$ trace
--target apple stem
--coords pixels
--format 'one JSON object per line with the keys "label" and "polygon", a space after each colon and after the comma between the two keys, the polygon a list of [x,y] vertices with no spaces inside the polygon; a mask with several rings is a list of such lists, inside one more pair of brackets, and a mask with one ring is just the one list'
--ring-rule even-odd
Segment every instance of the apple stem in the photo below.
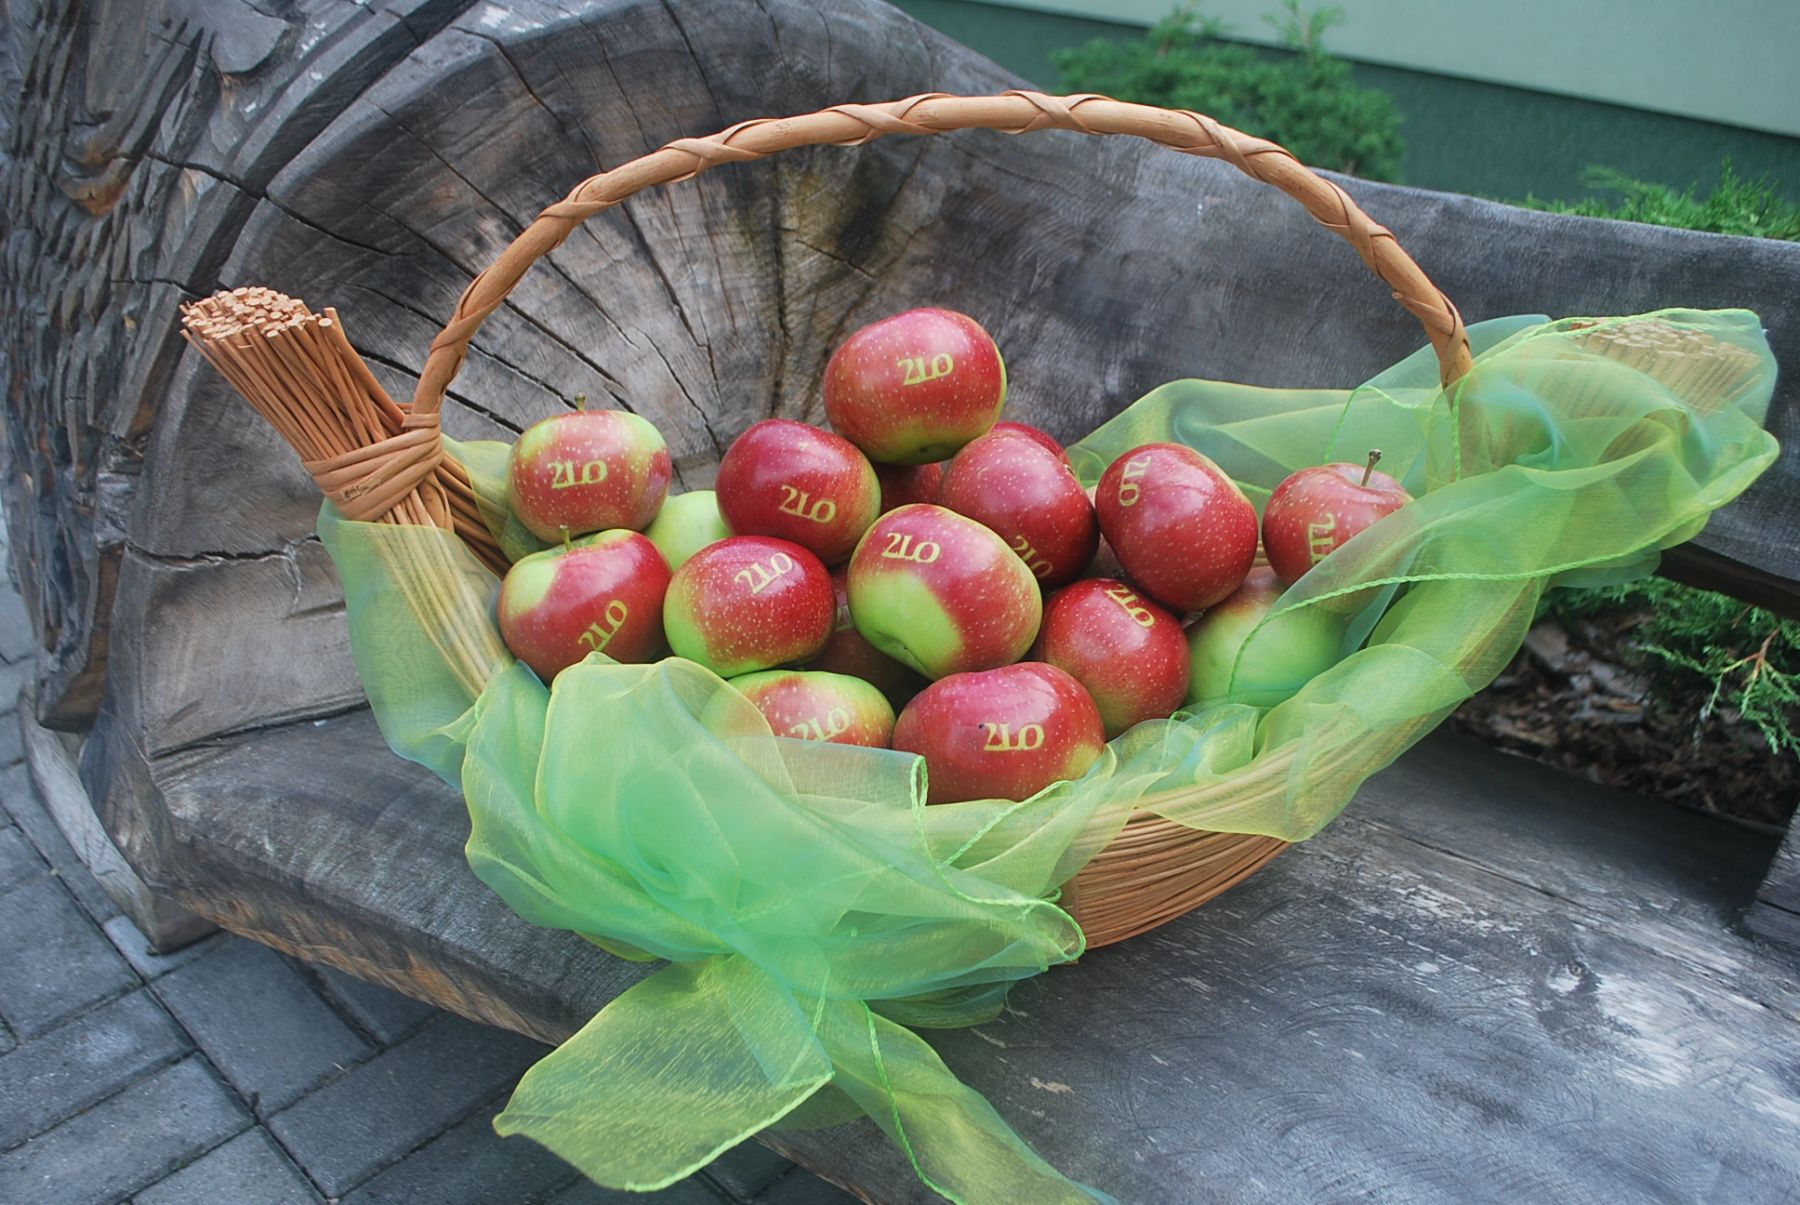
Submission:
{"label": "apple stem", "polygon": [[564,551],[568,552],[572,551],[572,535],[570,527],[566,524],[561,526],[562,542]]}
{"label": "apple stem", "polygon": [[576,410],[584,412],[587,407],[588,398],[585,392],[574,394],[574,403]]}
{"label": "apple stem", "polygon": [[1358,486],[1367,487],[1371,475],[1382,456],[1382,452],[1378,449],[1371,449],[1368,455],[1366,467]]}

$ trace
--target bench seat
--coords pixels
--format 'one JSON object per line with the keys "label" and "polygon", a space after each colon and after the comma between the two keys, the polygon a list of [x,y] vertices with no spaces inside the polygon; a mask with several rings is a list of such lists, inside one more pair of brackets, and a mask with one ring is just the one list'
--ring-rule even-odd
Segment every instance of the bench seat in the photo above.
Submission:
{"label": "bench seat", "polygon": [[[1389,1200],[1779,1199],[1800,1181],[1800,993],[1790,961],[1733,929],[1777,845],[1774,838],[1609,790],[1440,731],[1369,784],[1340,820],[1213,903],[1175,923],[1019,985],[1002,1019],[971,1030],[928,1033],[948,1064],[1066,1174],[1140,1202],[1371,1197]],[[149,762],[150,788],[104,800],[103,818],[131,862],[157,886],[227,927],[481,1020],[556,1042],[645,972],[570,935],[527,927],[466,870],[466,817],[456,792],[389,753],[366,710],[219,739]],[[888,1141],[870,1124],[771,1137],[781,1152],[874,1202],[932,1200]]]}

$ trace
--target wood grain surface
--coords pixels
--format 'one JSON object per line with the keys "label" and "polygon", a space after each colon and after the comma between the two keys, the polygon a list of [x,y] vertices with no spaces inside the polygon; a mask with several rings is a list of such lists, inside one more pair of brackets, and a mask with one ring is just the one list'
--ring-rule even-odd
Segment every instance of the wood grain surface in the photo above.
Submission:
{"label": "wood grain surface", "polygon": [[[39,715],[56,727],[80,729],[93,721],[103,688],[119,564],[141,514],[160,500],[143,482],[144,455],[157,422],[187,404],[189,356],[176,334],[178,303],[219,287],[221,266],[276,173],[369,86],[474,0],[298,0],[273,6],[244,0],[28,0],[0,8],[0,199],[5,236],[0,289],[0,368],[5,384],[3,500],[9,511],[14,566],[44,646]],[[209,543],[210,532],[200,531],[156,552],[176,558],[241,554],[243,546]]]}

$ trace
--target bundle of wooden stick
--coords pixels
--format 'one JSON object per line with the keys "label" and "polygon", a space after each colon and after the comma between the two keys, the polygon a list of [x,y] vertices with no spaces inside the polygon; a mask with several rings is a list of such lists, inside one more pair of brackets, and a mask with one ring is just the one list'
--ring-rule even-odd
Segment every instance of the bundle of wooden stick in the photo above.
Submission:
{"label": "bundle of wooden stick", "polygon": [[250,287],[222,292],[183,307],[183,334],[277,430],[294,449],[323,492],[345,516],[355,520],[437,526],[455,531],[481,562],[502,575],[508,564],[483,519],[465,468],[443,450],[436,413],[416,413],[394,402],[350,343],[335,309],[315,314],[303,302],[268,288]]}
{"label": "bundle of wooden stick", "polygon": [[[298,300],[265,288],[238,288],[183,307],[183,335],[268,420],[297,453],[325,496],[350,520],[453,532],[482,565],[503,576],[509,564],[482,518],[466,468],[444,451],[436,413],[418,413],[394,402],[352,347],[334,310],[316,314]],[[468,563],[444,537],[397,535],[372,541],[375,552],[387,564],[387,578],[405,599],[426,635],[472,701],[508,657],[489,613],[490,582],[471,581]]]}
{"label": "bundle of wooden stick", "polygon": [[1570,325],[1572,329],[1585,331],[1577,341],[1582,350],[1616,360],[1657,380],[1696,412],[1712,415],[1737,397],[1760,374],[1761,364],[1754,353],[1743,347],[1722,341],[1706,333],[1651,317],[1628,321]]}

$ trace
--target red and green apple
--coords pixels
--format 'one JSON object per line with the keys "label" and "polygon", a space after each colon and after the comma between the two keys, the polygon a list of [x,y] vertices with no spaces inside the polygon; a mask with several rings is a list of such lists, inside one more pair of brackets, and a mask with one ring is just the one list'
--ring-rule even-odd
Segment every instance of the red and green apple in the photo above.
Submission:
{"label": "red and green apple", "polygon": [[775,735],[800,739],[886,748],[891,738],[896,716],[892,707],[878,689],[860,678],[829,672],[786,670],[770,670],[736,677],[729,683],[746,696],[768,721]]}
{"label": "red and green apple", "polygon": [[1287,477],[1273,492],[1265,506],[1262,528],[1263,543],[1270,565],[1283,582],[1291,585],[1334,550],[1379,520],[1413,500],[1411,495],[1396,479],[1375,469],[1381,452],[1372,450],[1366,464],[1334,463],[1301,469]]}
{"label": "red and green apple", "polygon": [[1055,454],[1067,465],[1068,459],[1065,448],[1050,434],[1035,426],[1011,420],[997,422],[991,431],[1009,431],[1034,440]]}
{"label": "red and green apple", "polygon": [[893,748],[925,757],[929,804],[988,798],[1023,800],[1059,780],[1080,778],[1100,755],[1106,742],[1100,712],[1080,683],[1062,669],[1031,661],[978,672],[952,674],[930,685],[903,708],[893,733]]}
{"label": "red and green apple", "polygon": [[664,647],[663,601],[672,576],[663,555],[648,538],[631,530],[615,529],[523,557],[510,568],[503,581],[497,610],[500,630],[506,645],[547,683],[563,669],[598,651],[619,662],[648,662],[660,656]]}
{"label": "red and green apple", "polygon": [[850,607],[856,627],[878,650],[931,678],[1000,666],[1019,660],[1036,636],[1043,608],[1036,578],[1004,540],[980,523],[937,505],[915,503],[880,517],[864,537],[850,561],[848,579]]}
{"label": "red and green apple", "polygon": [[880,509],[881,488],[873,467],[857,447],[839,435],[794,420],[775,418],[755,423],[734,441],[721,460],[715,487],[720,511],[733,534],[771,536],[796,542],[830,565],[846,560]]}
{"label": "red and green apple", "polygon": [[719,511],[716,493],[711,490],[696,490],[668,497],[644,533],[662,551],[672,570],[677,569],[698,550],[732,535]]}
{"label": "red and green apple", "polygon": [[664,502],[671,474],[671,462],[665,441],[652,423],[622,410],[583,410],[555,415],[535,423],[519,436],[508,461],[510,506],[522,524],[541,540],[558,541],[565,530],[575,535],[615,528],[641,530],[649,524]]}
{"label": "red and green apple", "polygon": [[831,633],[835,607],[830,575],[816,556],[793,542],[761,536],[737,536],[706,546],[687,560],[670,581],[663,608],[663,625],[672,651],[727,678],[806,660],[822,650]]}
{"label": "red and green apple", "polygon": [[1092,579],[1073,583],[1050,596],[1038,639],[1029,656],[1064,670],[1079,681],[1097,703],[1108,738],[1115,737],[1141,721],[1169,716],[1186,702],[1189,679],[1189,646],[1178,618],[1122,580]]}
{"label": "red and green apple", "polygon": [[876,464],[875,469],[882,488],[880,510],[884,514],[903,505],[937,502],[945,466],[941,461],[918,465],[894,465]]}
{"label": "red and green apple", "polygon": [[805,665],[807,669],[857,677],[871,683],[896,705],[901,705],[925,685],[925,679],[912,669],[877,649],[856,629],[849,605],[847,567],[841,566],[831,572],[837,607],[834,630],[824,649]]}
{"label": "red and green apple", "polygon": [[1003,406],[1007,383],[1005,367],[996,344],[978,322],[964,314],[937,308],[916,308],[860,328],[834,352],[826,367],[823,390],[829,424],[877,463],[920,464],[944,459],[993,426]]}
{"label": "red and green apple", "polygon": [[939,497],[939,504],[986,525],[1008,543],[1047,590],[1076,579],[1093,559],[1100,535],[1094,509],[1064,458],[1028,434],[997,429],[970,442],[951,461],[945,473]]}
{"label": "red and green apple", "polygon": [[1238,588],[1254,562],[1259,534],[1255,509],[1235,483],[1209,458],[1191,448],[1175,443],[1150,443],[1123,454],[1108,467],[1095,489],[1100,527],[1129,579],[1166,607],[1178,612],[1199,611],[1222,600]]}
{"label": "red and green apple", "polygon": [[1234,594],[1205,613],[1187,632],[1190,663],[1189,704],[1203,707],[1229,700],[1269,708],[1293,696],[1310,679],[1336,663],[1346,629],[1343,617],[1318,604],[1280,612],[1264,621],[1285,590],[1273,568],[1256,567]]}

